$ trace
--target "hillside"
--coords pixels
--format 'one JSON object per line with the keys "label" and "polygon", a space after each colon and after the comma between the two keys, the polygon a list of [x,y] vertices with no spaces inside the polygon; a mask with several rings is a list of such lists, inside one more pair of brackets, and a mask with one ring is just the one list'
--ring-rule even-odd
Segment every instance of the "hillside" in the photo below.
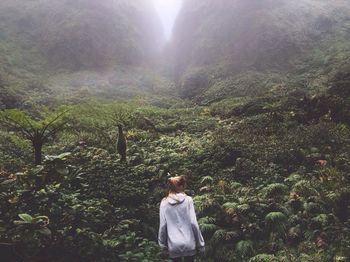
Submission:
{"label": "hillside", "polygon": [[205,241],[205,252],[196,255],[195,262],[347,262],[350,258],[350,5],[346,0],[185,0],[177,20],[172,41],[166,45],[150,0],[0,0],[0,261],[13,262],[154,262],[169,261],[158,243],[159,203],[169,192],[169,176],[184,175],[188,181],[184,192],[192,197],[199,226]]}
{"label": "hillside", "polygon": [[209,102],[229,96],[262,95],[268,92],[282,89],[291,90],[302,87],[309,91],[324,89],[337,71],[347,65],[350,55],[349,32],[350,26],[349,20],[350,8],[348,1],[335,1],[313,0],[292,1],[286,0],[275,1],[267,0],[260,1],[224,0],[217,1],[211,0],[200,1],[190,0],[185,2],[175,25],[174,34],[169,53],[173,60],[172,68],[173,74],[184,97],[193,98],[200,102]]}
{"label": "hillside", "polygon": [[[88,85],[77,72],[84,71],[86,75],[108,71],[109,78],[114,78],[110,72],[114,72],[117,76],[122,75],[123,83],[138,85],[136,78],[151,78],[154,74],[145,68],[152,68],[164,39],[162,31],[153,7],[150,1],[105,0],[101,1],[83,0],[68,1],[54,0],[36,0],[32,1],[18,0],[5,0],[0,2],[0,76],[9,91],[1,93],[17,93],[17,105],[30,96],[25,95],[33,92],[33,85],[39,90],[41,85],[45,91],[41,90],[40,95],[45,97],[45,92],[55,91],[56,82],[52,84],[52,76],[55,81],[61,82],[57,75],[69,76],[74,85],[65,85],[63,91],[88,88],[92,93],[104,86],[98,84],[103,76],[98,76],[96,81],[92,80]],[[104,77],[104,85],[115,91],[121,86],[110,80]],[[6,106],[14,106],[13,103],[6,102],[7,98],[4,94],[0,98]],[[144,88],[143,86],[136,86],[138,90]],[[121,96],[117,91],[116,97]]]}
{"label": "hillside", "polygon": [[[45,157],[42,165],[34,166],[30,163],[33,156],[29,142],[22,139],[20,132],[6,132],[13,129],[2,128],[0,139],[0,204],[0,252],[6,261],[44,261],[61,262],[82,261],[161,262],[160,250],[156,244],[159,218],[159,203],[166,193],[168,173],[186,175],[189,183],[187,193],[193,197],[199,224],[206,242],[206,253],[196,258],[197,262],[308,262],[345,261],[350,255],[350,189],[349,127],[350,99],[341,99],[336,92],[300,100],[292,96],[268,101],[238,99],[213,104],[209,107],[190,107],[175,109],[152,107],[139,103],[93,103],[74,107],[67,116],[67,125],[54,140],[49,140],[43,150]],[[124,123],[127,142],[127,162],[121,162],[116,152],[117,131],[116,123]]]}

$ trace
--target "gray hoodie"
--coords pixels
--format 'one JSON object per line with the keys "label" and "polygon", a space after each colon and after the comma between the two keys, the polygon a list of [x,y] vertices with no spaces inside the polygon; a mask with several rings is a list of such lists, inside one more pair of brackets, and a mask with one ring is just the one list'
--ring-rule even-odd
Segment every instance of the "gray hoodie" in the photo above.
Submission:
{"label": "gray hoodie", "polygon": [[160,205],[160,224],[158,238],[159,245],[163,248],[168,250],[170,258],[172,258],[195,255],[197,250],[203,251],[205,244],[198,225],[194,207],[192,198],[183,193],[171,194],[166,198],[163,199]]}

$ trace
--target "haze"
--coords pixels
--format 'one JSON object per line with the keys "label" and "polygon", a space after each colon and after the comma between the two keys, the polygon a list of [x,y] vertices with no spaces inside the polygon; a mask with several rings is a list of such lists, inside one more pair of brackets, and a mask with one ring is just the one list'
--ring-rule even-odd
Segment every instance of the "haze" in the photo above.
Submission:
{"label": "haze", "polygon": [[158,13],[161,20],[166,38],[168,40],[171,38],[172,32],[173,27],[177,16],[180,10],[182,4],[182,0],[153,0],[154,5]]}

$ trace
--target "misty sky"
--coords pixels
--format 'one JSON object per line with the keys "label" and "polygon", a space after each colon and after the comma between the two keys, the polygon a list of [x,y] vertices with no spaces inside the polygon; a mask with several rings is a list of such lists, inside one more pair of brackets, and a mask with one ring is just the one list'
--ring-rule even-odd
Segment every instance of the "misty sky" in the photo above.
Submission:
{"label": "misty sky", "polygon": [[181,7],[182,1],[183,0],[153,0],[155,6],[162,22],[167,40],[169,40],[171,36],[172,29],[177,15]]}

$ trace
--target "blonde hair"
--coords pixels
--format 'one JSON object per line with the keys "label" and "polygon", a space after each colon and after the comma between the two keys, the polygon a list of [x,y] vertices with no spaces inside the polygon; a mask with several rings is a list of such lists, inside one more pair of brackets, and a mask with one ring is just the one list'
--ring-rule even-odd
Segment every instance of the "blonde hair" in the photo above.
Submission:
{"label": "blonde hair", "polygon": [[186,184],[186,180],[185,176],[176,176],[168,179],[168,182],[167,180],[169,190],[168,195],[171,194],[175,194],[183,191],[183,189]]}

